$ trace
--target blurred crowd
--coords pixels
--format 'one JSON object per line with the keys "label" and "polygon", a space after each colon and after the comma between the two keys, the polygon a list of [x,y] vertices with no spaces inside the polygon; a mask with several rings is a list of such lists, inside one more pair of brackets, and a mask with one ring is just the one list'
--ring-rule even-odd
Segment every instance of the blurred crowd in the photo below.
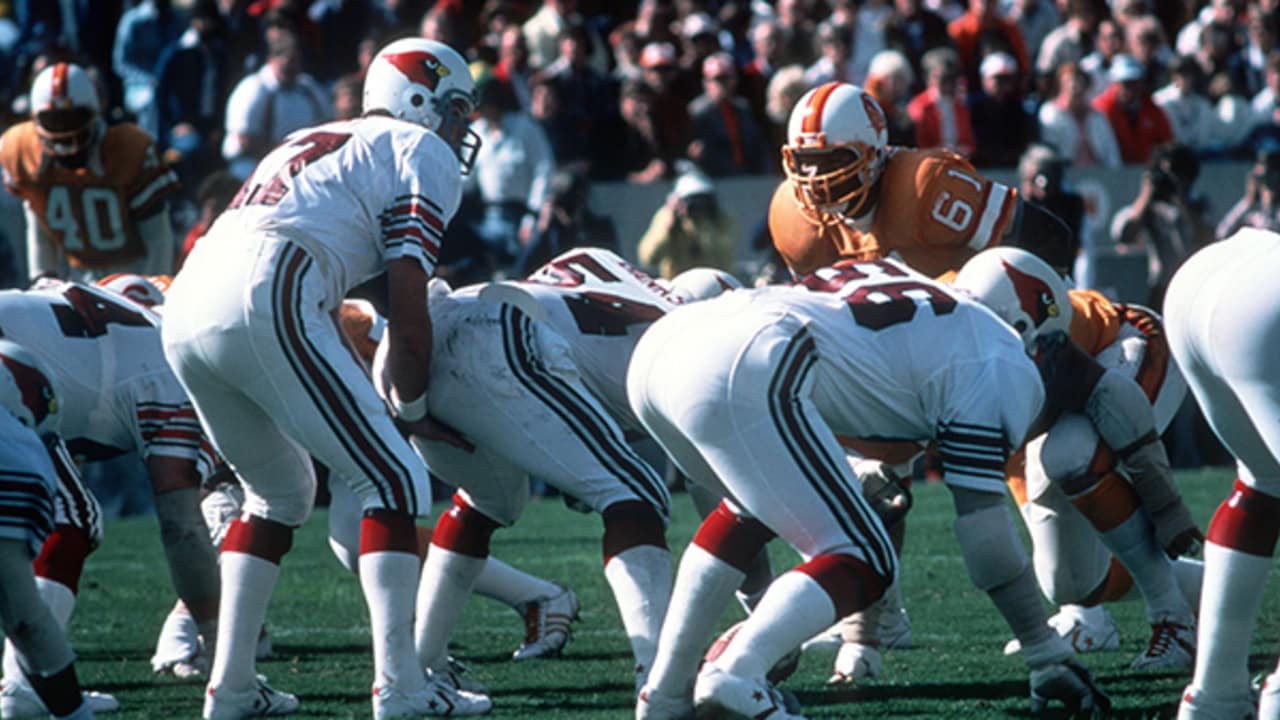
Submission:
{"label": "blurred crowd", "polygon": [[[1038,142],[1068,168],[1152,164],[1157,148],[1176,141],[1195,162],[1259,158],[1245,206],[1222,222],[1271,222],[1270,197],[1280,178],[1264,158],[1280,144],[1280,52],[1276,52],[1280,13],[1274,0],[610,0],[10,0],[0,0],[0,58],[7,126],[28,117],[30,80],[49,63],[69,59],[92,70],[110,122],[133,121],[153,136],[164,160],[179,173],[183,189],[170,206],[176,232],[188,248],[263,154],[294,129],[359,114],[363,73],[375,49],[394,37],[419,35],[447,42],[465,55],[478,82],[479,108],[473,126],[485,141],[442,258],[442,273],[459,281],[520,272],[575,244],[618,245],[608,217],[592,213],[587,198],[593,181],[660,182],[694,171],[701,181],[738,175],[777,175],[787,113],[805,89],[832,79],[864,85],[884,106],[892,144],[953,147],[980,168],[1013,167]],[[653,220],[671,226],[671,213],[704,204],[674,197]]]}

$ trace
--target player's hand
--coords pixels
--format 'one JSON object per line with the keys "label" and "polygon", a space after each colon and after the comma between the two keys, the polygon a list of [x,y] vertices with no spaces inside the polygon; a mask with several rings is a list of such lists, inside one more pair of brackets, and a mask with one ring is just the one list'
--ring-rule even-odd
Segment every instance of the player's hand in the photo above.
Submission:
{"label": "player's hand", "polygon": [[1081,717],[1101,717],[1110,711],[1111,703],[1109,698],[1095,682],[1089,670],[1074,658],[1068,659],[1031,671],[1030,679],[1031,695],[1031,717],[1040,717],[1044,715],[1051,701],[1062,701],[1070,715]]}
{"label": "player's hand", "polygon": [[455,429],[435,419],[428,415],[420,420],[413,422],[406,422],[397,418],[396,422],[401,431],[407,435],[412,435],[429,441],[445,443],[469,453],[474,451],[474,445]]}

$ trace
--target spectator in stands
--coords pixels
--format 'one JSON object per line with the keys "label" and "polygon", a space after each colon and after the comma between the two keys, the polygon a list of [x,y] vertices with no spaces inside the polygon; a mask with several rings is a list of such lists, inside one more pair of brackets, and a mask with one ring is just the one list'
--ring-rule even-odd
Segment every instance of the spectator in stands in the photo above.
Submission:
{"label": "spectator in stands", "polygon": [[1127,164],[1138,164],[1148,162],[1153,148],[1173,139],[1172,131],[1164,113],[1152,100],[1145,81],[1146,74],[1141,64],[1132,57],[1121,55],[1115,59],[1110,70],[1111,86],[1093,101],[1093,107],[1105,116],[1110,123],[1120,149],[1122,161]]}
{"label": "spectator in stands", "polygon": [[673,176],[671,160],[662,155],[657,118],[653,115],[656,98],[652,88],[641,81],[630,80],[622,82],[620,109],[623,125],[623,138],[617,151],[620,174],[627,182],[646,183]]}
{"label": "spectator in stands", "polygon": [[155,137],[159,135],[160,128],[155,110],[156,69],[163,53],[188,29],[188,21],[184,12],[174,9],[170,0],[142,0],[124,13],[117,28],[113,57],[113,70],[122,81],[124,90],[123,108],[136,118],[136,123]]}
{"label": "spectator in stands", "polygon": [[1264,88],[1254,96],[1251,102],[1251,134],[1248,144],[1253,147],[1260,147],[1264,144],[1273,143],[1280,147],[1280,52],[1274,52],[1267,58]]}
{"label": "spectator in stands", "polygon": [[998,0],[969,0],[969,8],[966,13],[948,24],[948,31],[958,55],[961,72],[968,84],[968,89],[980,86],[980,64],[984,56],[990,52],[1003,51],[1014,57],[1018,64],[1020,80],[1029,78],[1031,69],[1028,51],[1020,31],[1015,24],[1000,16],[998,9]]}
{"label": "spectator in stands", "polygon": [[521,26],[528,47],[530,68],[541,70],[563,56],[562,37],[572,27],[584,31],[581,35],[585,62],[598,72],[604,72],[609,61],[604,45],[577,11],[578,0],[544,0],[538,10]]}
{"label": "spectator in stands", "polygon": [[924,75],[922,59],[927,52],[938,47],[949,46],[951,42],[946,21],[936,13],[925,7],[923,0],[894,0],[894,12],[885,26],[883,33],[885,47],[899,52],[911,62],[913,75],[912,95],[924,90]]}
{"label": "spectator in stands", "polygon": [[1119,147],[1112,127],[1106,116],[1092,107],[1089,101],[1091,77],[1076,63],[1065,63],[1057,72],[1057,96],[1041,105],[1038,114],[1040,140],[1055,149],[1059,155],[1070,160],[1073,165],[1083,168],[1094,167],[1112,168],[1122,165]]}
{"label": "spectator in stands", "polygon": [[1244,196],[1225,214],[1215,231],[1216,239],[1221,240],[1231,236],[1243,227],[1251,227],[1280,232],[1280,150],[1273,149],[1259,152],[1253,165],[1246,176]]}
{"label": "spectator in stands", "polygon": [[584,24],[572,23],[565,28],[560,37],[560,56],[540,73],[555,85],[560,99],[560,112],[577,134],[579,140],[568,154],[559,158],[560,162],[582,162],[591,165],[606,159],[617,141],[619,127],[617,90],[612,79],[589,64],[588,55],[591,46],[590,31]]}
{"label": "spectator in stands", "polygon": [[363,85],[359,78],[351,74],[347,74],[338,80],[333,86],[333,112],[335,120],[346,120],[358,117],[362,114],[362,99]]}
{"label": "spectator in stands", "polygon": [[1217,75],[1226,75],[1239,94],[1245,92],[1249,82],[1247,64],[1233,33],[1234,25],[1216,22],[1205,25],[1201,35],[1200,47],[1193,56],[1200,66],[1202,82],[1197,88],[1202,93],[1207,93],[1209,81]]}
{"label": "spectator in stands", "polygon": [[1089,101],[1101,93],[1110,85],[1110,67],[1115,57],[1125,52],[1125,36],[1119,24],[1112,19],[1099,22],[1093,50],[1081,59],[1079,66],[1090,78]]}
{"label": "spectator in stands", "polygon": [[1062,16],[1053,0],[1004,0],[1002,6],[1006,8],[1006,17],[1017,25],[1023,37],[1024,43],[1031,55],[1041,46],[1050,33],[1062,24]]}
{"label": "spectator in stands", "polygon": [[1201,65],[1193,58],[1180,56],[1171,70],[1171,82],[1153,93],[1152,98],[1155,103],[1166,115],[1175,139],[1198,151],[1203,151],[1215,144],[1216,115],[1212,106],[1199,88],[1206,87],[1201,78],[1202,74]]}
{"label": "spectator in stands", "polygon": [[187,186],[192,186],[219,165],[225,105],[230,83],[227,70],[228,52],[222,33],[221,17],[215,0],[197,0],[190,9],[188,27],[176,42],[166,50],[158,65],[155,103],[160,131],[158,144]]}
{"label": "spectator in stands", "polygon": [[1174,60],[1176,56],[1169,46],[1164,30],[1154,15],[1138,15],[1127,21],[1124,26],[1126,53],[1136,60],[1143,70],[1148,88],[1161,87],[1168,83],[1168,68]]}
{"label": "spectator in stands", "polygon": [[1245,29],[1239,22],[1237,16],[1236,0],[1211,0],[1208,4],[1194,17],[1180,27],[1176,35],[1175,50],[1179,55],[1189,56],[1195,54],[1203,44],[1203,30],[1213,25],[1223,26],[1231,37],[1238,35],[1243,36]]}
{"label": "spectator in stands", "polygon": [[845,82],[860,85],[864,84],[871,60],[884,46],[881,32],[858,25],[844,25],[825,20],[817,26],[817,34],[821,55],[806,71],[806,78],[812,87],[831,81]]}
{"label": "spectator in stands", "polygon": [[1001,51],[986,55],[982,62],[980,70],[982,86],[968,97],[970,119],[976,144],[972,160],[977,167],[1014,167],[1028,145],[1035,139],[1037,132],[1036,117],[1027,109],[1019,82],[1018,67],[1013,57]]}
{"label": "spectator in stands", "polygon": [[[582,156],[583,139],[579,136],[575,120],[563,110],[563,103],[560,86],[545,76],[538,74],[531,78],[529,114],[541,127],[549,142],[557,165],[569,163]],[[613,163],[614,158],[597,158],[594,171],[613,177],[617,173],[610,173],[608,169]]]}
{"label": "spectator in stands", "polygon": [[664,205],[657,210],[637,248],[637,257],[641,264],[656,271],[661,278],[670,279],[684,271],[696,267],[710,267],[726,270],[732,270],[737,240],[734,219],[720,207],[712,181],[700,172],[690,170],[678,178]]}
{"label": "spectator in stands", "polygon": [[959,90],[962,80],[958,54],[952,48],[937,48],[928,52],[923,61],[927,82],[926,90],[914,97],[906,108],[915,128],[916,141],[919,148],[946,147],[966,156],[974,151],[976,144],[966,102]]}
{"label": "spectator in stands", "polygon": [[1077,255],[1082,244],[1085,212],[1085,203],[1083,197],[1067,188],[1065,173],[1070,161],[1057,153],[1052,147],[1039,143],[1032,143],[1018,160],[1019,192],[1023,199],[1042,206],[1064,221],[1071,232],[1071,239],[1075,247],[1069,254]]}
{"label": "spectator in stands", "polygon": [[679,56],[678,63],[681,70],[676,79],[676,90],[689,102],[702,92],[701,69],[703,61],[711,55],[722,50],[718,37],[719,29],[718,25],[707,13],[695,12],[687,15],[680,23],[680,30],[682,41],[679,46],[682,50]]}
{"label": "spectator in stands", "polygon": [[297,34],[282,31],[269,42],[266,61],[260,69],[240,81],[233,90],[227,104],[222,153],[236,177],[246,178],[258,160],[292,131],[322,123],[331,117],[331,104],[323,88],[309,75],[302,71],[302,48]]}
{"label": "spectator in stands", "polygon": [[692,131],[687,104],[675,87],[680,72],[674,46],[668,43],[653,43],[646,46],[641,56],[642,77],[645,84],[653,91],[652,110],[659,158],[665,163],[669,172],[677,159],[684,157]]}
{"label": "spectator in stands", "polygon": [[520,108],[507,84],[488,73],[477,80],[477,116],[470,127],[481,139],[482,143],[466,183],[475,188],[483,205],[483,216],[474,230],[486,244],[491,254],[504,266],[514,260],[532,236],[537,214],[545,201],[548,183],[555,168],[555,160],[546,137],[538,123]]}
{"label": "spectator in stands", "polygon": [[[1049,33],[1039,47],[1035,62],[1035,69],[1039,86],[1045,89],[1051,87],[1051,83],[1044,83],[1044,79],[1054,79],[1059,67],[1068,62],[1078,63],[1093,49],[1101,16],[1094,0],[1066,0],[1066,21]],[[1028,46],[1038,47],[1029,41]]]}
{"label": "spectator in stands", "polygon": [[1245,97],[1253,97],[1265,87],[1265,80],[1267,57],[1275,50],[1280,39],[1280,12],[1264,10],[1259,4],[1250,4],[1248,12],[1247,29],[1247,39],[1241,54],[1245,61],[1245,71],[1248,85],[1244,90]]}
{"label": "spectator in stands", "polygon": [[690,103],[689,112],[692,124],[692,138],[687,155],[708,175],[714,177],[761,173],[772,156],[747,102],[737,95],[738,73],[731,56],[725,51],[707,56],[702,65],[703,94]]}
{"label": "spectator in stands", "polygon": [[740,74],[740,94],[747,99],[760,126],[765,127],[767,123],[766,102],[768,85],[774,74],[783,64],[783,57],[781,39],[781,31],[775,19],[769,17],[758,20],[750,30],[749,35],[754,57],[742,67]]}
{"label": "spectator in stands", "polygon": [[1172,275],[1186,258],[1213,239],[1213,227],[1208,221],[1207,202],[1193,187],[1201,166],[1193,150],[1184,145],[1173,143],[1156,148],[1142,177],[1139,193],[1132,203],[1120,209],[1111,221],[1111,239],[1121,248],[1147,253],[1149,262],[1148,267],[1149,307],[1161,307],[1165,288]]}
{"label": "spectator in stands", "polygon": [[522,109],[529,112],[531,103],[531,92],[530,87],[533,74],[528,62],[528,54],[524,36],[519,26],[510,24],[499,36],[497,62],[494,68],[495,76],[508,83]]}
{"label": "spectator in stands", "polygon": [[787,64],[797,63],[807,66],[814,58],[816,23],[807,11],[810,4],[804,0],[776,0],[776,17],[782,33],[783,57]]}
{"label": "spectator in stands", "polygon": [[[310,23],[314,29],[318,47],[324,51],[308,55],[308,68],[322,84],[329,85],[351,71],[357,66],[363,40],[371,34],[381,35],[385,30],[386,17],[376,3],[337,0],[310,3],[307,12]],[[358,66],[362,68],[367,66],[367,62]],[[382,43],[378,41],[375,48],[380,47]]]}
{"label": "spectator in stands", "polygon": [[750,35],[751,28],[754,21],[753,14],[746,4],[741,2],[724,2],[715,18],[721,29],[720,38],[721,47],[733,57],[735,65],[740,68],[749,63],[755,56]]}
{"label": "spectator in stands", "polygon": [[[804,77],[804,67],[793,64],[784,66],[774,73],[766,90],[766,111],[767,121],[765,132],[769,148],[779,148],[787,142],[786,131],[790,113],[804,93],[811,89]],[[780,165],[770,164],[771,172],[781,173]]]}
{"label": "spectator in stands", "polygon": [[570,166],[556,172],[551,179],[545,203],[540,209],[532,238],[523,250],[515,265],[516,277],[526,277],[553,258],[571,249],[582,247],[600,247],[618,252],[617,236],[613,222],[606,216],[593,213],[589,206],[590,180],[582,168]]}
{"label": "spectator in stands", "polygon": [[897,50],[883,50],[872,59],[864,89],[874,98],[883,110],[888,126],[888,145],[916,146],[914,125],[905,107],[911,98],[911,89],[914,84],[911,63]]}

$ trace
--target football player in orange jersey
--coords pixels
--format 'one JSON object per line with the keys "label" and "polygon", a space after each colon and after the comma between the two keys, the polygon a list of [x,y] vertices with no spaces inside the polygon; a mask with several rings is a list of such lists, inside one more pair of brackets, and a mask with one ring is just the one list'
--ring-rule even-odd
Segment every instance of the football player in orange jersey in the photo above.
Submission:
{"label": "football player in orange jersey", "polygon": [[[1010,489],[1020,507],[1035,546],[1035,569],[1042,589],[1052,601],[1088,607],[1066,607],[1054,623],[1060,633],[1071,638],[1078,651],[1118,648],[1112,622],[1097,605],[1122,598],[1136,585],[1144,600],[1152,632],[1148,647],[1131,663],[1134,669],[1189,669],[1195,652],[1195,607],[1203,567],[1177,559],[1196,550],[1204,539],[1174,483],[1160,435],[1185,396],[1186,385],[1172,360],[1159,316],[1143,307],[1113,303],[1093,290],[1070,290],[1052,268],[1031,254],[1015,248],[996,248],[980,253],[962,267],[954,284],[974,295],[1020,333],[1044,378],[1046,399],[1042,433],[1029,433],[1023,468],[1013,459],[1007,469]],[[1100,623],[1105,630],[1090,647],[1088,637]]]}
{"label": "football player in orange jersey", "polygon": [[30,278],[47,275],[87,282],[113,272],[132,272],[149,276],[173,272],[174,245],[166,198],[178,185],[177,175],[159,162],[151,136],[130,122],[107,127],[101,116],[98,94],[88,72],[76,65],[59,61],[38,73],[31,89],[32,119],[9,128],[0,139],[0,163],[6,188],[24,201],[27,229],[28,270]]}
{"label": "football player in orange jersey", "polygon": [[954,270],[975,253],[990,246],[1011,245],[1027,248],[1064,272],[1073,260],[1068,226],[1049,211],[1020,199],[1016,190],[982,177],[965,158],[945,149],[914,149],[887,145],[887,124],[882,108],[861,87],[832,81],[809,91],[799,100],[790,117],[781,159],[786,178],[774,192],[767,219],[775,247],[797,278],[842,258],[869,260],[893,255],[920,272],[935,277]]}

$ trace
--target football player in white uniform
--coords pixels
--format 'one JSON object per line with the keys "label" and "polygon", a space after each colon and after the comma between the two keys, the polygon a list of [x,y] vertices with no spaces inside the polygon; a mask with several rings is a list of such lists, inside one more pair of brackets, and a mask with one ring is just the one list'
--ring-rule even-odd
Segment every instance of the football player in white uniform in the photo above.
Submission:
{"label": "football player in white uniform", "polygon": [[1131,664],[1136,669],[1185,669],[1191,666],[1195,645],[1194,603],[1199,589],[1199,564],[1173,560],[1194,551],[1202,537],[1176,487],[1160,435],[1185,396],[1185,384],[1170,358],[1158,315],[1144,308],[1113,304],[1098,292],[1069,290],[1054,269],[1033,254],[1013,247],[986,250],[964,264],[954,284],[974,295],[1021,334],[1045,380],[1047,429],[1027,441],[1024,472],[1010,472],[1010,485],[1033,539],[1036,572],[1043,590],[1054,603],[1073,603],[1056,616],[1054,624],[1080,651],[1118,648],[1113,622],[1098,603],[1119,599],[1135,584],[1145,602],[1152,633],[1147,647]]}
{"label": "football player in white uniform", "polygon": [[[988,310],[892,260],[844,261],[807,276],[799,286],[758,288],[678,309],[654,324],[638,345],[628,372],[628,391],[635,414],[692,481],[715,488],[729,499],[705,521],[682,558],[653,670],[637,704],[637,718],[684,718],[693,710],[724,710],[749,717],[794,718],[764,675],[784,655],[837,619],[874,603],[895,579],[898,563],[885,528],[862,495],[835,435],[938,441],[957,512],[954,530],[972,582],[987,593],[1025,647],[1034,710],[1057,698],[1080,710],[1109,704],[1064,640],[1049,628],[1030,564],[1005,505],[1003,467],[1010,449],[1019,445],[1042,407],[1042,384],[1019,339]],[[722,609],[743,577],[742,558],[750,558],[776,532],[802,555],[804,563],[775,579],[753,612],[717,658],[698,671],[697,662]]]}
{"label": "football player in white uniform", "polygon": [[[81,694],[74,665],[74,654],[59,623],[38,589],[31,563],[54,528],[60,473],[74,470],[56,433],[59,421],[58,400],[50,375],[36,356],[10,340],[0,338],[0,620],[18,675],[5,680],[26,686],[33,699],[26,702],[39,712],[26,713],[11,693],[0,706],[6,718],[17,716],[92,719],[95,713]],[[50,458],[63,466],[57,469]]]}
{"label": "football player in white uniform", "polygon": [[[205,631],[213,635],[217,616],[218,584],[216,556],[203,537],[199,486],[213,465],[212,448],[201,429],[189,400],[163,357],[158,316],[122,297],[92,286],[45,279],[33,290],[0,292],[0,333],[30,348],[48,366],[62,404],[62,435],[74,456],[92,461],[134,451],[144,463],[152,488],[165,553],[174,587]],[[35,564],[42,594],[59,621],[65,623],[73,613],[78,581],[86,558],[96,545],[101,533],[96,501],[76,483],[62,483],[76,491],[67,493],[66,521],[59,523]],[[7,652],[4,666],[7,689],[18,668]]]}
{"label": "football player in white uniform", "polygon": [[[1213,430],[1237,460],[1238,479],[1210,522],[1204,554],[1204,581],[1199,611],[1198,651],[1193,679],[1183,694],[1178,716],[1181,720],[1254,717],[1256,697],[1251,689],[1248,665],[1251,640],[1280,531],[1280,366],[1274,358],[1280,343],[1280,234],[1248,227],[1225,240],[1205,248],[1186,261],[1171,280],[1165,302],[1165,320],[1173,353]],[[1267,677],[1255,709],[1258,720],[1280,719],[1280,669]]]}
{"label": "football player in white uniform", "polygon": [[[630,640],[640,681],[650,668],[670,589],[671,562],[665,539],[670,497],[661,477],[627,444],[626,431],[640,429],[626,399],[625,372],[636,341],[654,320],[688,299],[713,294],[734,282],[726,274],[697,269],[674,280],[675,287],[662,286],[610,251],[583,248],[560,255],[525,280],[469,287],[432,300],[435,343],[430,369],[430,413],[458,430],[476,446],[472,454],[438,442],[415,442],[431,470],[459,488],[450,510],[438,521],[424,566],[417,625],[419,658],[430,668],[443,665],[447,641],[489,553],[490,536],[499,527],[514,524],[528,501],[528,476],[537,476],[600,514],[604,522],[604,570]],[[384,340],[375,363],[375,378],[384,378],[387,346]],[[709,281],[687,294],[683,288],[695,277]]]}
{"label": "football player in white uniform", "polygon": [[[362,503],[360,580],[370,612],[375,672],[372,698],[374,718],[443,713],[462,715],[488,712],[489,698],[456,692],[424,675],[413,649],[412,628],[418,572],[414,518],[430,510],[428,473],[400,432],[466,444],[428,417],[425,368],[431,363],[431,323],[425,294],[444,230],[460,202],[462,173],[469,168],[479,139],[466,126],[475,105],[474,86],[465,60],[446,44],[407,38],[382,48],[367,69],[361,117],[299,130],[265,156],[176,276],[165,301],[164,349],[217,448],[242,481],[246,494],[244,512],[230,527],[221,548],[222,595],[218,636],[204,707],[205,719],[293,712],[298,699],[265,686],[256,678],[253,656],[281,559],[291,546],[293,531],[310,513],[316,483],[311,456],[353,483]],[[387,280],[392,414],[345,343],[334,314],[353,287],[384,273]]]}

